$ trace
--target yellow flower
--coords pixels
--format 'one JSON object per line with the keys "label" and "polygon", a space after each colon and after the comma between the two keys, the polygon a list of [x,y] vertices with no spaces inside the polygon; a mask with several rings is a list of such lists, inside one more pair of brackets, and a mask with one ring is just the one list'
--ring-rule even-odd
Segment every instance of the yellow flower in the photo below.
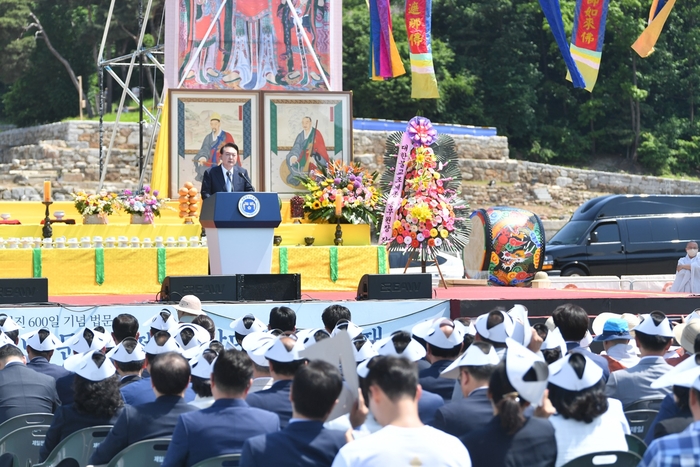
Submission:
{"label": "yellow flower", "polygon": [[416,155],[415,161],[416,159],[416,163],[421,164],[423,164],[425,160],[424,154],[418,153]]}
{"label": "yellow flower", "polygon": [[317,210],[315,209],[320,209],[321,205],[319,201],[314,201],[312,205],[312,209]]}
{"label": "yellow flower", "polygon": [[393,223],[393,228],[398,229],[401,227],[401,222],[397,220]]}
{"label": "yellow flower", "polygon": [[429,207],[425,203],[421,203],[411,208],[410,212],[412,216],[420,222],[424,222],[432,218],[432,213]]}
{"label": "yellow flower", "polygon": [[323,207],[327,207],[329,205],[329,201],[326,199],[324,199],[321,204]]}
{"label": "yellow flower", "polygon": [[438,232],[437,229],[433,228],[430,231],[431,238],[432,237],[436,237],[438,236]]}
{"label": "yellow flower", "polygon": [[442,230],[441,229],[440,234],[442,238],[446,238],[448,236],[449,232],[446,230]]}
{"label": "yellow flower", "polygon": [[320,198],[322,196],[323,192],[319,190],[317,191],[315,191],[314,194],[315,197]]}

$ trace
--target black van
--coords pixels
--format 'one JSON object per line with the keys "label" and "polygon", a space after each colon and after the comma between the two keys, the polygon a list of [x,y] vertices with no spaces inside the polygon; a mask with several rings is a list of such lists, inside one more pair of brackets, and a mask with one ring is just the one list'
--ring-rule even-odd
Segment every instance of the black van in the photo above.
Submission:
{"label": "black van", "polygon": [[576,210],[568,223],[546,243],[543,270],[567,276],[578,275],[617,275],[674,274],[678,259],[684,256],[687,242],[700,240],[700,196],[662,195],[608,195],[589,200]]}

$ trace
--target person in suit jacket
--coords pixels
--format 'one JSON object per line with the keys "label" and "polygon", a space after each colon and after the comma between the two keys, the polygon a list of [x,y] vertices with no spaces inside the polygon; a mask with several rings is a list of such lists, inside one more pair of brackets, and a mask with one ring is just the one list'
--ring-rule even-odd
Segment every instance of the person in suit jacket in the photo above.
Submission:
{"label": "person in suit jacket", "polygon": [[429,368],[419,371],[419,382],[424,390],[438,394],[447,402],[451,400],[454,387],[454,383],[451,379],[440,378],[441,373],[461,354],[464,333],[460,327],[456,327],[450,319],[443,319],[435,322],[421,334],[416,334],[426,342],[427,350],[426,360],[432,364]]}
{"label": "person in suit jacket", "polygon": [[180,354],[173,352],[168,352],[158,355],[151,363],[150,368],[153,390],[156,395],[156,400],[145,404],[125,407],[115,424],[105,439],[97,448],[89,460],[89,464],[96,465],[106,464],[121,451],[132,444],[142,440],[173,436],[172,435],[180,415],[197,409],[185,401],[183,397],[190,380],[190,365]]}
{"label": "person in suit jacket", "polygon": [[238,146],[234,143],[227,143],[220,149],[221,159],[221,164],[206,170],[203,175],[202,184],[200,192],[203,200],[208,198],[213,194],[217,192],[230,192],[255,191],[250,181],[247,170],[237,165],[239,154]]}
{"label": "person in suit jacket", "polygon": [[304,365],[305,360],[299,356],[299,351],[303,349],[302,343],[290,337],[282,335],[275,341],[265,353],[265,357],[269,361],[270,373],[274,382],[270,388],[250,394],[246,397],[246,402],[251,406],[276,413],[280,419],[280,427],[285,428],[292,416],[292,406],[290,396],[292,381],[297,370]]}
{"label": "person in suit jacket", "polygon": [[640,350],[641,359],[638,364],[630,368],[617,371],[611,374],[606,387],[606,396],[620,400],[625,407],[641,399],[656,398],[663,398],[672,391],[669,387],[655,389],[650,386],[652,382],[671,370],[671,366],[665,361],[664,356],[671,344],[673,336],[670,324],[663,312],[654,311],[635,328],[635,339]]}
{"label": "person in suit jacket", "polygon": [[39,462],[44,462],[55,447],[64,439],[75,432],[88,427],[103,425],[113,425],[120,415],[124,405],[118,386],[119,377],[113,364],[105,355],[98,351],[92,351],[85,355],[76,369],[75,380],[75,400],[73,404],[58,407],[46,436],[44,444],[41,448]]}
{"label": "person in suit jacket", "polygon": [[293,413],[292,421],[283,431],[254,437],[245,442],[240,463],[240,467],[261,467],[275,465],[302,467],[330,467],[337,453],[346,442],[345,433],[341,431],[325,429],[323,425],[336,403],[342,389],[342,377],[337,367],[323,361],[316,360],[299,369],[294,376],[291,394]]}
{"label": "person in suit jacket", "polygon": [[57,381],[61,378],[70,374],[70,372],[61,366],[49,363],[54,353],[55,349],[62,345],[61,341],[47,329],[40,329],[26,337],[26,351],[30,361],[27,363],[27,367],[32,369],[38,372],[52,377]]}
{"label": "person in suit jacket", "polygon": [[37,372],[26,367],[26,359],[19,348],[9,343],[0,348],[0,424],[15,416],[33,413],[53,413],[60,404],[56,390],[54,378]]}
{"label": "person in suit jacket", "polygon": [[245,441],[251,437],[279,431],[279,417],[274,413],[249,406],[245,401],[245,397],[252,383],[252,362],[245,352],[233,349],[221,351],[217,358],[211,374],[211,390],[215,400],[211,406],[202,410],[181,415],[176,426],[162,466],[167,467],[189,467],[203,460],[213,457],[240,452]]}
{"label": "person in suit jacket", "polygon": [[442,373],[443,378],[459,377],[459,382],[464,398],[455,400],[438,409],[432,426],[454,436],[462,436],[475,429],[480,428],[493,418],[493,408],[487,394],[490,377],[500,360],[493,346],[485,342],[477,341],[472,343],[464,354]]}

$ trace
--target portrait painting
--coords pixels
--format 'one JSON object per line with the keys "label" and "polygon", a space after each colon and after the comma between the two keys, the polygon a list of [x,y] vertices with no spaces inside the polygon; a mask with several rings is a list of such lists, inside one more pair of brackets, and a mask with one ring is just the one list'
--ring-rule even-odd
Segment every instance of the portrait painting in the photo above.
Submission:
{"label": "portrait painting", "polygon": [[342,89],[342,12],[340,3],[327,0],[245,0],[172,0],[175,8],[166,10],[166,44],[173,48],[165,51],[168,57],[174,56],[176,60],[166,62],[166,79],[171,87],[182,87],[190,89],[283,90],[325,91]]}
{"label": "portrait painting", "polygon": [[228,143],[235,143],[239,149],[238,164],[247,170],[254,185],[258,185],[260,180],[259,147],[260,135],[259,94],[255,92],[248,92],[192,90],[170,90],[169,98],[170,106],[170,132],[169,139],[171,151],[170,158],[170,197],[174,196],[185,182],[192,182],[197,189],[201,186],[203,174],[208,169],[220,164],[220,150]]}
{"label": "portrait painting", "polygon": [[351,96],[350,92],[334,93],[288,93],[267,92],[263,94],[264,122],[264,144],[265,190],[275,192],[290,197],[305,190],[298,179],[300,175],[308,174],[310,170],[324,166],[334,161],[341,161],[347,165],[351,160],[352,144],[352,127]]}

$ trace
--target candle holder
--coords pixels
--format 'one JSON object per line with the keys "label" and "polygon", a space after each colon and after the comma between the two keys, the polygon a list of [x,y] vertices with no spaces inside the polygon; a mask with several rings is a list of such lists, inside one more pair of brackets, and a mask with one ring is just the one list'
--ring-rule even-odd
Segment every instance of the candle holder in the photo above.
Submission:
{"label": "candle holder", "polygon": [[335,235],[334,244],[337,246],[342,246],[343,244],[342,231],[340,224],[340,218],[338,218],[336,227],[335,231]]}
{"label": "candle holder", "polygon": [[43,238],[51,238],[53,233],[52,230],[50,217],[49,212],[49,207],[54,203],[51,201],[44,201],[41,203],[45,205],[45,214],[44,225],[42,229]]}

